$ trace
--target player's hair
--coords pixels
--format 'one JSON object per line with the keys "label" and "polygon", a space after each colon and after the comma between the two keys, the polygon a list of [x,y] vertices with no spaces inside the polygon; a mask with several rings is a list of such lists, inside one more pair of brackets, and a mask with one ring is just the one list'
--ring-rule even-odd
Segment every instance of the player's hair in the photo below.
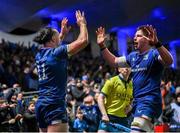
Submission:
{"label": "player's hair", "polygon": [[139,26],[137,29],[137,31],[141,30],[143,32],[144,36],[149,37],[148,26],[146,25],[141,25],[143,26]]}
{"label": "player's hair", "polygon": [[45,43],[50,41],[52,38],[52,37],[55,33],[55,32],[52,28],[48,27],[47,27],[40,29],[40,30],[34,38],[33,41],[38,43],[41,44],[45,44]]}

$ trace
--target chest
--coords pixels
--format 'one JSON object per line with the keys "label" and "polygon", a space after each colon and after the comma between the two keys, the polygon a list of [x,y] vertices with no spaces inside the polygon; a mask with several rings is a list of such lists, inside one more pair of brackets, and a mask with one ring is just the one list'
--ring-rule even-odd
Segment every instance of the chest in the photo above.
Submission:
{"label": "chest", "polygon": [[150,55],[152,54],[147,54],[143,55],[137,55],[131,58],[131,62],[130,60],[131,64],[132,72],[135,72],[146,71],[153,67],[155,62],[155,59]]}

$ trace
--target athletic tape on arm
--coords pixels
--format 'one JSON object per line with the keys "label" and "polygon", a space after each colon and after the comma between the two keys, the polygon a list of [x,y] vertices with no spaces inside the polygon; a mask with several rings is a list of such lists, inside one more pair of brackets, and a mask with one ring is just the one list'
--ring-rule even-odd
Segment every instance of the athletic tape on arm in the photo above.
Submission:
{"label": "athletic tape on arm", "polygon": [[120,67],[131,67],[127,64],[126,57],[124,56],[122,56],[115,59],[115,61],[117,66]]}

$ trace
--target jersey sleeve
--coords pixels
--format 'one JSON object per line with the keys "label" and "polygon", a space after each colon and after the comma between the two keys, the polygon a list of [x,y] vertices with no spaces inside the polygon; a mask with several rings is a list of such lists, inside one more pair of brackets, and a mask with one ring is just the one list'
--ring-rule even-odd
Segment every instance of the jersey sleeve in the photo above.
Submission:
{"label": "jersey sleeve", "polygon": [[101,91],[101,93],[102,93],[106,96],[108,96],[111,92],[111,88],[113,88],[112,85],[111,80],[107,80],[104,85]]}
{"label": "jersey sleeve", "polygon": [[54,49],[54,55],[60,58],[67,58],[68,57],[67,50],[67,45],[62,45],[58,46],[58,47]]}

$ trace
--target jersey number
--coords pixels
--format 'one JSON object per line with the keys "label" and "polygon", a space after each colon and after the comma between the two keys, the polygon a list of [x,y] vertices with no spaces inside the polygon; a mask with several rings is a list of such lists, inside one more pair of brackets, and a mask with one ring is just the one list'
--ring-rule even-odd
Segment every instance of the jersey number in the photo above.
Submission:
{"label": "jersey number", "polygon": [[45,67],[46,69],[45,64],[44,62],[42,65],[39,65],[37,66],[38,70],[39,79],[40,81],[43,80],[47,79],[46,71]]}

